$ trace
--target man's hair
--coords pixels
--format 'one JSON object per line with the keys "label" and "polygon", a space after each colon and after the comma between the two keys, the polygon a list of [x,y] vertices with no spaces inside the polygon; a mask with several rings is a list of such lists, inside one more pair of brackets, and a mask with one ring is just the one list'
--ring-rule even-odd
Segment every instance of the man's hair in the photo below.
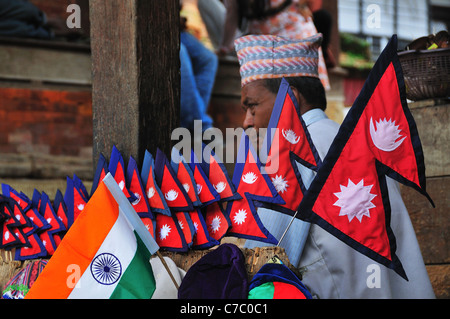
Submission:
{"label": "man's hair", "polygon": [[[288,78],[285,78],[290,85],[298,90],[300,94],[304,97],[309,106],[315,108],[319,108],[325,111],[327,103],[325,91],[323,86],[321,82],[318,78],[310,77],[292,77]],[[274,78],[272,79],[265,79],[265,85],[268,90],[273,93],[277,95],[282,78]]]}

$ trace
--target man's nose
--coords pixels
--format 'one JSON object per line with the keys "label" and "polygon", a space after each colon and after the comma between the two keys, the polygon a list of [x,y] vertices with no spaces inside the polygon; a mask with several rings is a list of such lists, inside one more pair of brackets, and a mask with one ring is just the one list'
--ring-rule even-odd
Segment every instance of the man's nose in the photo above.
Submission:
{"label": "man's nose", "polygon": [[251,111],[250,109],[247,109],[244,121],[243,122],[243,128],[246,129],[254,126],[254,116]]}

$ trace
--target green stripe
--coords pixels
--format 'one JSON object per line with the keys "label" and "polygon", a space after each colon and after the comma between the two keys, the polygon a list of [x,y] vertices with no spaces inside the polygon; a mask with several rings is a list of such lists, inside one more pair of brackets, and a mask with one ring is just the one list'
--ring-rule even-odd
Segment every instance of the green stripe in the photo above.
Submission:
{"label": "green stripe", "polygon": [[273,299],[274,293],[275,287],[274,289],[274,285],[271,281],[266,283],[259,285],[261,286],[256,287],[249,291],[248,299]]}
{"label": "green stripe", "polygon": [[124,272],[120,280],[110,298],[113,299],[149,299],[151,298],[156,287],[156,285],[150,261],[151,254],[150,253],[141,239],[135,230],[134,232],[137,242],[137,246],[136,253],[129,265]]}

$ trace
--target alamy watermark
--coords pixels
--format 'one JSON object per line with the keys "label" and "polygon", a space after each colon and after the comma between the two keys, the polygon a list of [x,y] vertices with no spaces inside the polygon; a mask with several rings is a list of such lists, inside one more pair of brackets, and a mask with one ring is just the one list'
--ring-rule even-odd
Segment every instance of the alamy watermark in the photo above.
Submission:
{"label": "alamy watermark", "polygon": [[70,4],[69,6],[68,4],[66,11],[68,13],[72,13],[67,17],[66,21],[66,24],[69,29],[80,28],[81,28],[81,9],[79,5],[75,4]]}
{"label": "alamy watermark", "polygon": [[[242,128],[225,128],[225,136],[219,128],[212,127],[202,131],[202,120],[195,120],[193,132],[185,128],[180,127],[173,130],[171,136],[171,140],[177,143],[173,146],[179,150],[187,162],[190,162],[192,149],[195,153],[198,161],[209,163],[210,159],[211,151],[213,151],[217,160],[223,163],[245,163],[245,154],[239,154],[238,151],[244,131],[248,138],[253,147],[259,160],[264,167],[264,172],[268,174],[277,173],[279,165],[279,130],[276,128],[270,129],[264,128],[256,129],[252,127],[245,130]],[[270,155],[266,142],[271,141],[270,151]],[[208,146],[203,149],[203,144]]]}

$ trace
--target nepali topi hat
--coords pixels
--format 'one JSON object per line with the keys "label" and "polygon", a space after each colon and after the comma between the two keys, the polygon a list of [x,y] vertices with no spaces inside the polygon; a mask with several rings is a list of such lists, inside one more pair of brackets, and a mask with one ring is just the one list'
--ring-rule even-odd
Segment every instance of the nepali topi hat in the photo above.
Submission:
{"label": "nepali topi hat", "polygon": [[322,35],[319,33],[314,36],[298,40],[294,40],[274,35],[249,35],[241,37],[235,40],[235,47],[240,65],[241,85],[242,87],[248,83],[256,80],[287,77],[319,77],[318,68],[319,55],[318,51],[322,41]]}

